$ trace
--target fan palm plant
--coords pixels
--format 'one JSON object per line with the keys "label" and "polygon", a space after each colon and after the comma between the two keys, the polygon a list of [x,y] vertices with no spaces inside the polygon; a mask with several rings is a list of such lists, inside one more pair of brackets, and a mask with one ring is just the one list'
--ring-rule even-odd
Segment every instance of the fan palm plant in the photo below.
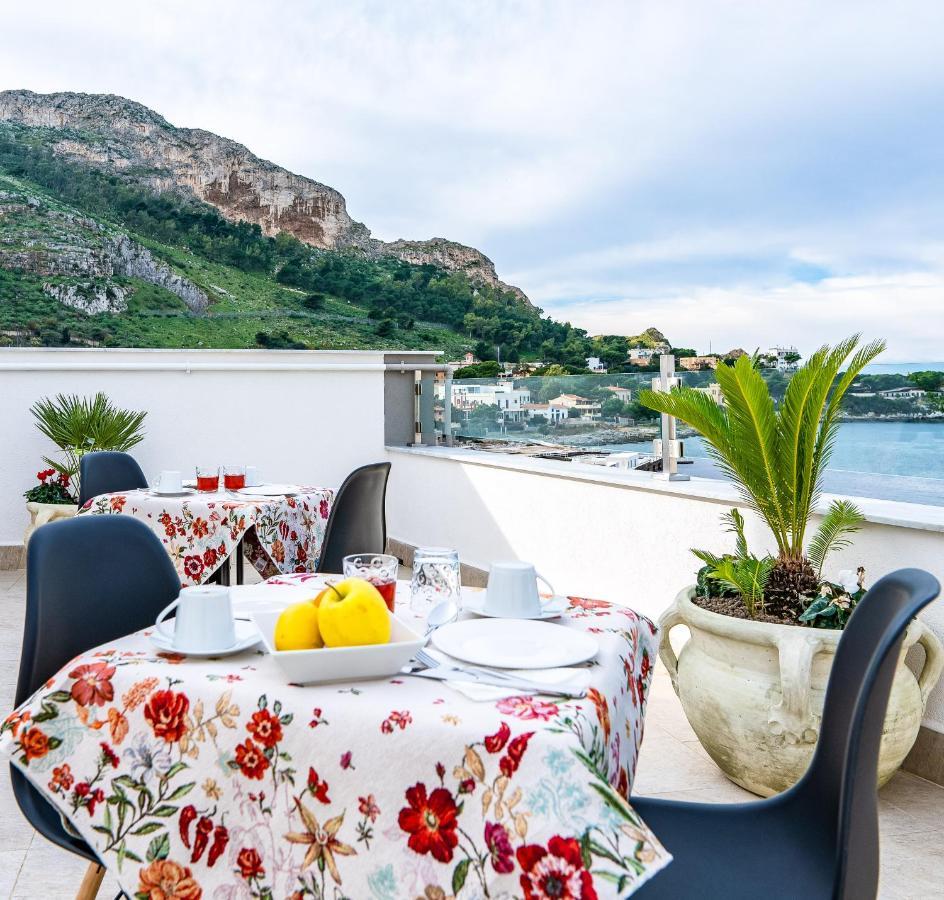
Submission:
{"label": "fan palm plant", "polygon": [[715,374],[725,402],[721,407],[704,392],[684,387],[668,392],[641,391],[639,401],[653,410],[676,417],[702,434],[709,456],[731,478],[747,505],[761,516],[771,530],[777,549],[777,558],[766,580],[766,594],[792,599],[817,592],[824,558],[830,551],[847,544],[849,535],[861,527],[862,517],[857,508],[846,500],[832,502],[807,550],[806,537],[810,517],[821,496],[822,476],[838,437],[842,398],[864,367],[885,349],[881,340],[860,347],[858,334],[831,348],[825,346],[816,351],[791,379],[781,403],[777,407],[754,359],[742,355],[733,366],[719,366]]}
{"label": "fan palm plant", "polygon": [[90,398],[59,394],[54,399],[44,398],[36,402],[30,410],[40,431],[61,449],[63,456],[62,461],[43,456],[45,463],[67,478],[78,496],[78,475],[81,458],[88,452],[104,450],[128,451],[143,439],[142,425],[147,412],[126,410],[115,407],[104,393],[100,392]]}

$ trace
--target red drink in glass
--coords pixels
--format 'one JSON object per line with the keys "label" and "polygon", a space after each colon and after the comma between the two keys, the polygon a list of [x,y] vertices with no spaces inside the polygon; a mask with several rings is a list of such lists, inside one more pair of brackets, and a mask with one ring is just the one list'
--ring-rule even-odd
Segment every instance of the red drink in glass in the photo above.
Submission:
{"label": "red drink in glass", "polygon": [[396,588],[396,581],[381,581],[371,580],[371,583],[375,586],[385,602],[390,612],[394,612]]}
{"label": "red drink in glass", "polygon": [[245,473],[234,473],[226,472],[224,475],[224,485],[227,490],[238,490],[245,487]]}
{"label": "red drink in glass", "polygon": [[214,492],[218,490],[219,484],[219,475],[214,475],[212,476],[198,476],[196,482],[197,490],[203,492]]}

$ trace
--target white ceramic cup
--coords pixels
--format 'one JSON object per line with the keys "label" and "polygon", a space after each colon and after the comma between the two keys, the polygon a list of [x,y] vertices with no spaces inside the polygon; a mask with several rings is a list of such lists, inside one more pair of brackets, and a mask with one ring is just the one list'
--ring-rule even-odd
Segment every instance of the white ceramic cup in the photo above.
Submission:
{"label": "white ceramic cup", "polygon": [[182,477],[180,471],[168,470],[162,470],[157,483],[157,490],[163,493],[178,493],[182,491]]}
{"label": "white ceramic cup", "polygon": [[[229,591],[225,586],[203,585],[183,589],[178,598],[160,613],[155,623],[157,631],[172,642],[174,649],[184,652],[205,652],[222,651],[234,645],[236,641],[234,622]],[[163,620],[176,608],[172,635]]]}
{"label": "white ceramic cup", "polygon": [[260,472],[259,468],[255,466],[247,466],[245,468],[245,486],[248,487],[260,486],[262,484]]}
{"label": "white ceramic cup", "polygon": [[492,615],[511,618],[539,618],[542,612],[542,601],[538,591],[537,580],[542,581],[548,588],[552,596],[556,593],[552,586],[544,577],[537,573],[533,564],[519,561],[493,563],[490,568],[484,607],[485,611]]}

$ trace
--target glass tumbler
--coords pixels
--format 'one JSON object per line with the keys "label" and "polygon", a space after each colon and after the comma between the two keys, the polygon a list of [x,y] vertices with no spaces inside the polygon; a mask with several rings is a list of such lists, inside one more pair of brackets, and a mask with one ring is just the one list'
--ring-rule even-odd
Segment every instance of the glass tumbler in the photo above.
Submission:
{"label": "glass tumbler", "polygon": [[345,578],[354,577],[360,578],[368,581],[375,586],[384,600],[390,612],[394,611],[399,560],[395,556],[383,554],[355,554],[343,557],[343,574]]}
{"label": "glass tumbler", "polygon": [[411,611],[416,615],[426,617],[433,607],[448,601],[454,602],[457,608],[461,606],[460,565],[458,551],[446,548],[427,547],[417,549],[414,555],[411,586]]}
{"label": "glass tumbler", "polygon": [[220,466],[198,465],[196,468],[196,486],[198,491],[205,492],[216,492],[219,488],[219,480]]}

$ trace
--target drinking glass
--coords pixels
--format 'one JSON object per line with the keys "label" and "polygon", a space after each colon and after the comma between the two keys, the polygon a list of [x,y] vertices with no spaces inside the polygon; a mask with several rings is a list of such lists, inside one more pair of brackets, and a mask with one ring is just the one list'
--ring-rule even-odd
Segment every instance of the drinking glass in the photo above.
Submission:
{"label": "drinking glass", "polygon": [[414,614],[425,617],[433,607],[448,601],[455,603],[457,607],[461,606],[460,567],[458,551],[446,548],[429,547],[417,549],[414,555],[411,585],[411,610]]}
{"label": "drinking glass", "polygon": [[365,579],[375,586],[383,598],[389,610],[394,611],[397,578],[399,566],[399,560],[395,556],[383,554],[356,554],[343,557],[343,573],[345,578],[354,577]]}
{"label": "drinking glass", "polygon": [[219,488],[219,466],[202,466],[198,465],[196,468],[196,485],[198,491],[207,492],[216,492]]}
{"label": "drinking glass", "polygon": [[241,489],[245,486],[245,466],[224,466],[224,485],[227,490],[233,491]]}

